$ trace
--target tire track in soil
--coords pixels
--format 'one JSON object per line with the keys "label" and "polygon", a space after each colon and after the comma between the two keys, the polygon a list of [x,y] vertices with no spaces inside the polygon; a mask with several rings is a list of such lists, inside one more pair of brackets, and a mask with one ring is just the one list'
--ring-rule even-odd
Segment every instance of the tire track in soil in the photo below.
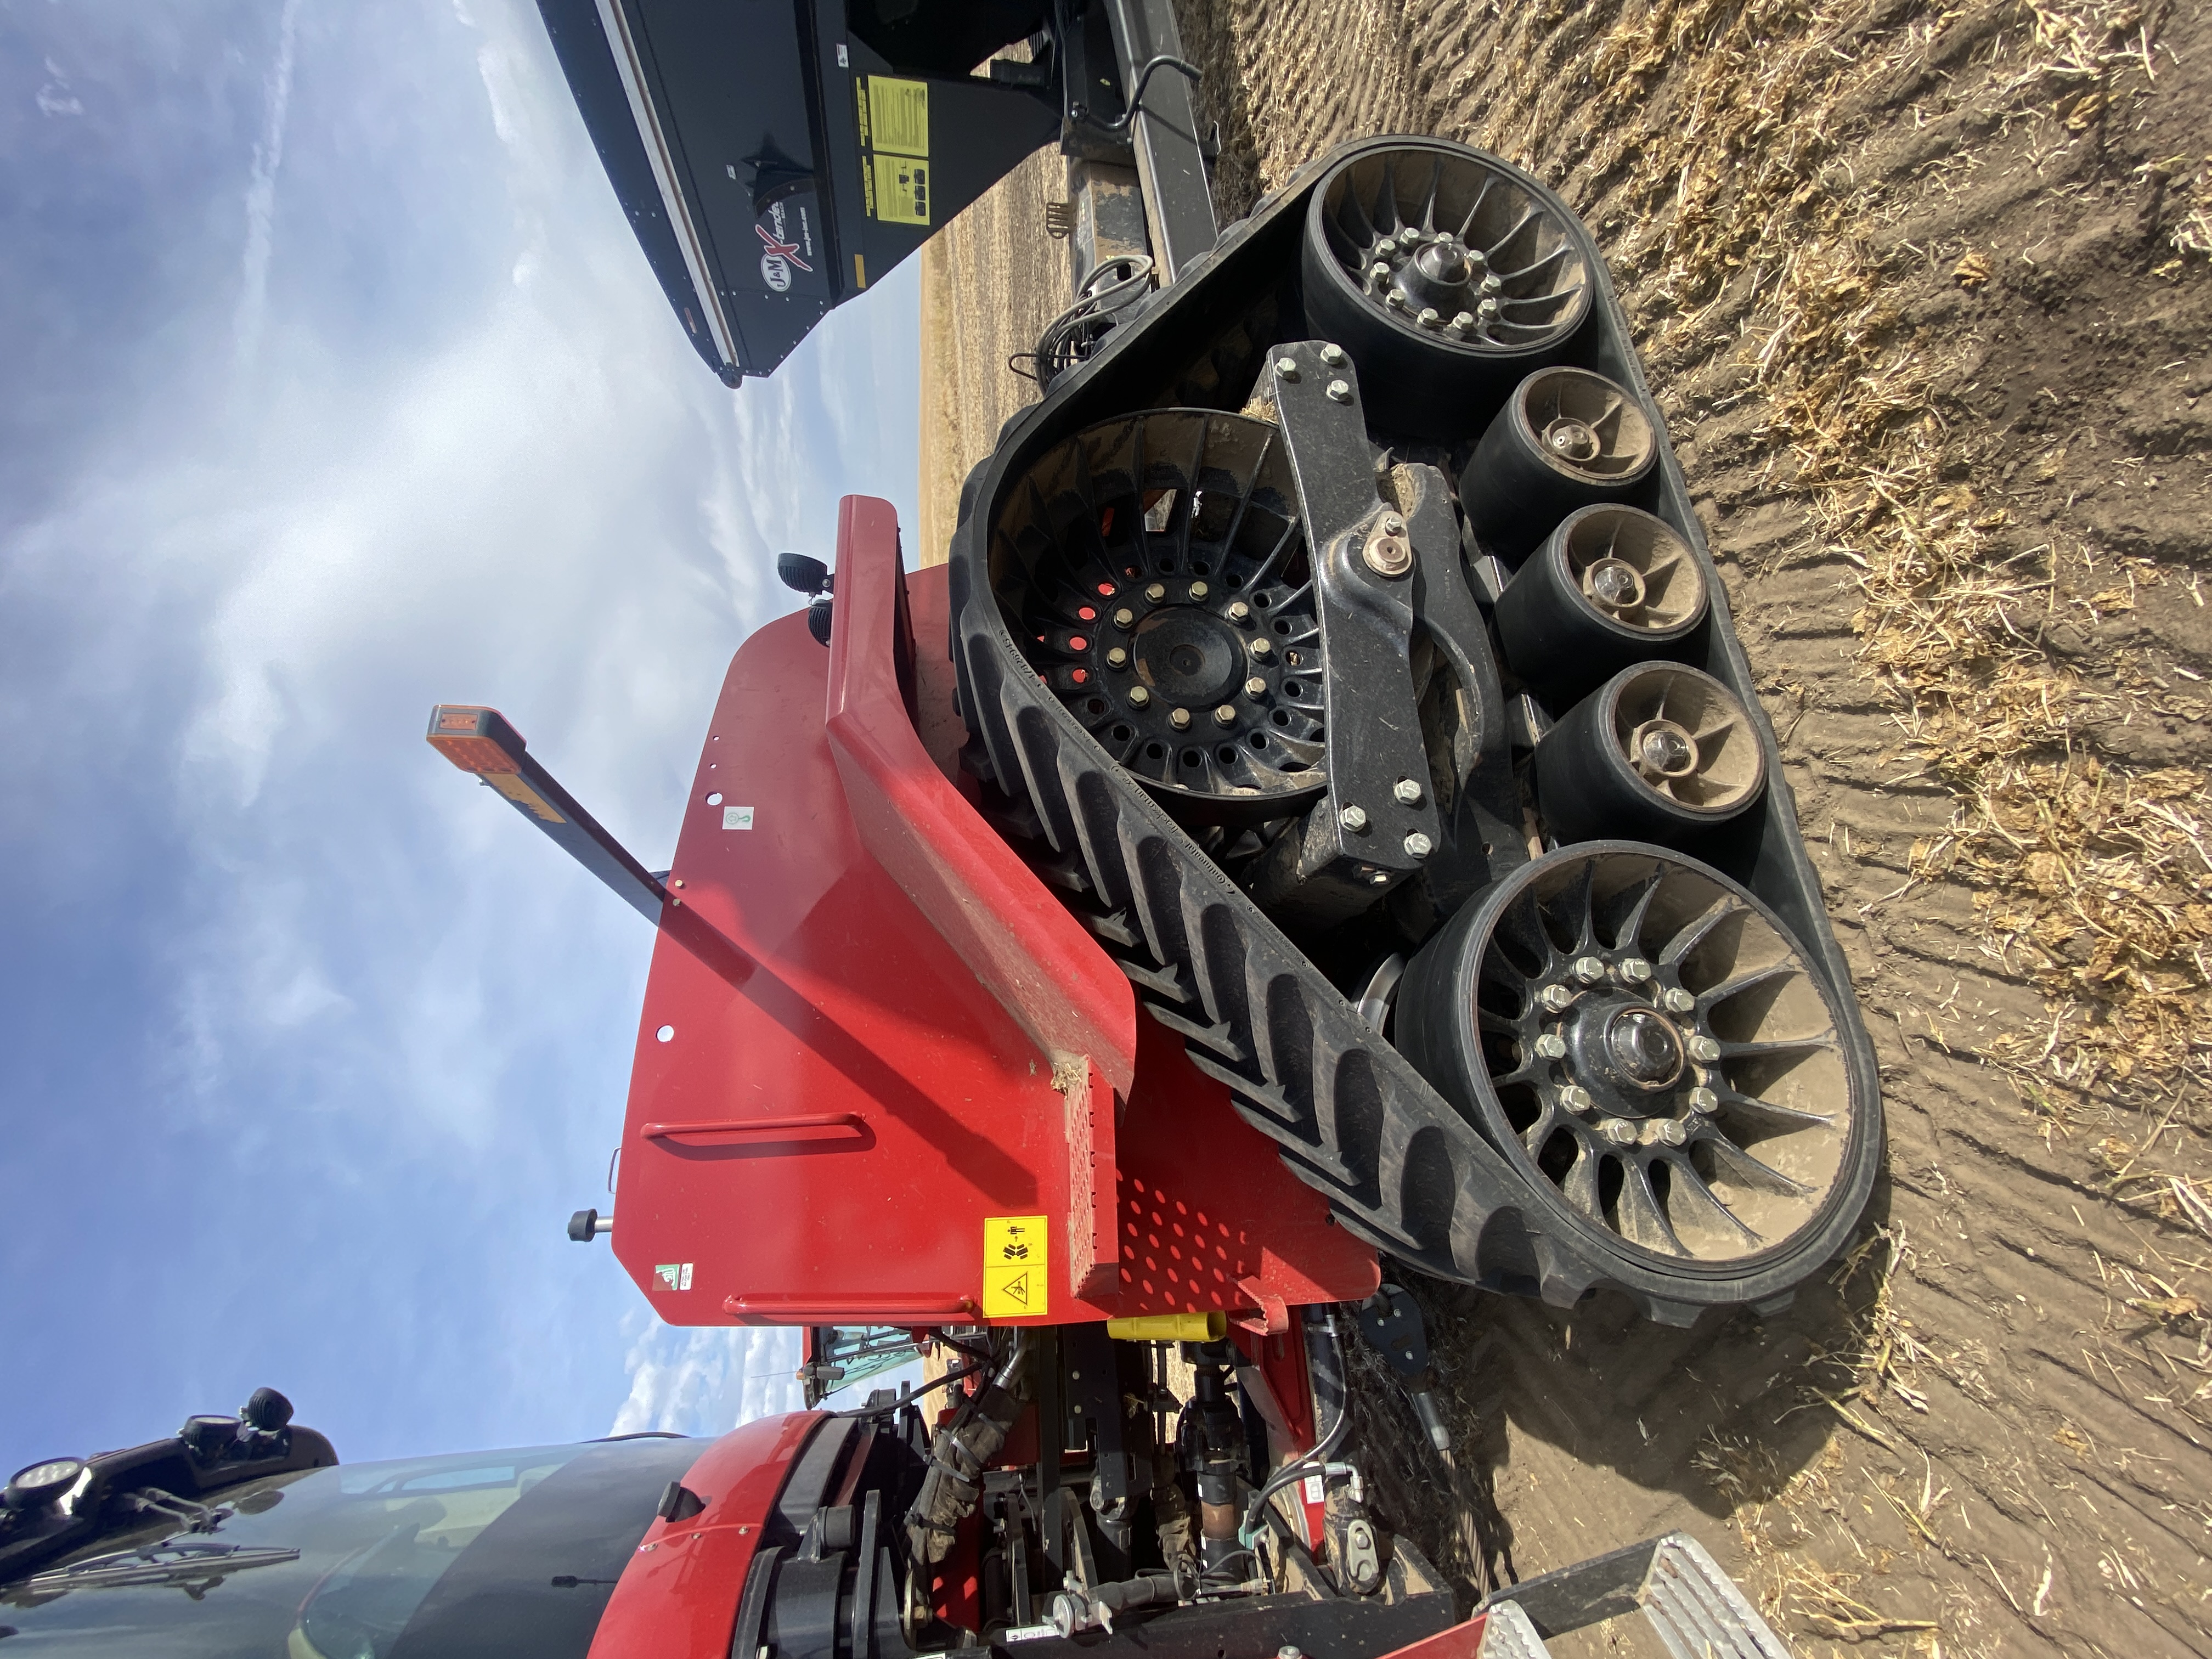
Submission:
{"label": "tire track in soil", "polygon": [[[2014,1085],[1979,1056],[1995,1037],[2049,1026],[2044,995],[1986,945],[1978,893],[1955,874],[1911,883],[1917,847],[1945,832],[1957,803],[1912,755],[1906,702],[1860,669],[1858,566],[1828,545],[1747,359],[1776,323],[1760,246],[1709,294],[1669,289],[1668,248],[1728,216],[1735,184],[1695,172],[1717,143],[1748,185],[1770,164],[1796,169],[1785,233],[1831,235],[1842,202],[1881,260],[1894,337],[1929,342],[1924,417],[1954,434],[1939,482],[2009,511],[1991,551],[2028,557],[2057,543],[2051,611],[2036,636],[2114,711],[2086,730],[2117,763],[2203,769],[2212,634],[2197,579],[2212,562],[2212,281],[2175,238],[2205,202],[2212,22],[2186,7],[1877,3],[1842,16],[1814,3],[1460,4],[1423,0],[1182,0],[1183,33],[1224,138],[1215,194],[1227,218],[1336,142],[1379,131],[1436,132],[1499,150],[1561,189],[1604,245],[1717,558],[1878,1052],[1892,1147],[1859,1246],[1778,1316],[1655,1329],[1603,1296],[1569,1312],[1420,1281],[1474,1505],[1506,1569],[1525,1575],[1675,1526],[1696,1532],[1767,1604],[1799,1651],[2209,1653],[2212,1378],[2201,1313],[2210,1242],[2184,1211],[2112,1182],[2136,1166],[2201,1178],[2209,1168],[2202,1083],[2183,1078],[2170,1101]],[[1365,1407],[1382,1425],[1378,1504],[1460,1570],[1450,1513],[1402,1401],[1371,1367]],[[2029,72],[2085,19],[2101,56],[2094,76]],[[977,281],[975,260],[1041,239],[1014,219],[956,258],[948,281]],[[2122,556],[2142,560],[2130,611],[2082,605]],[[1061,301],[1058,268],[1007,337],[1017,350]],[[1773,92],[1776,114],[1716,134],[1712,111]],[[993,436],[964,409],[956,481]],[[1003,372],[996,399],[962,393],[998,418],[1028,398]],[[2156,81],[2127,69],[2118,42],[2134,30]],[[2172,694],[2158,714],[2127,695],[2147,677]],[[1962,286],[1954,263],[1980,251],[1995,275]],[[1626,84],[1636,92],[1595,126],[1586,112]]]}

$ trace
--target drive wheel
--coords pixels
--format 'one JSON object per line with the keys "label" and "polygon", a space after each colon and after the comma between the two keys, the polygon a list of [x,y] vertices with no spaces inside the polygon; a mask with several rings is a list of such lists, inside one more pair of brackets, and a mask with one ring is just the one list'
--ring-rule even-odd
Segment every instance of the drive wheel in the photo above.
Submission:
{"label": "drive wheel", "polygon": [[1534,179],[1488,154],[1447,142],[1394,140],[1354,151],[1318,183],[1308,208],[1303,264],[1309,323],[1321,336],[1344,344],[1355,358],[1370,411],[1382,426],[1432,438],[1455,437],[1482,423],[1513,381],[1559,350],[1585,319],[1590,306],[1592,257],[1571,212]]}
{"label": "drive wheel", "polygon": [[1714,869],[1654,847],[1619,842],[1570,847],[1526,865],[1468,907],[1407,967],[1394,1026],[1401,1051],[1520,1169],[1540,1207],[1615,1253],[1623,1271],[1649,1284],[1654,1267],[1707,1280],[1705,1301],[1758,1299],[1760,1292],[1711,1295],[1747,1276],[1790,1283],[1840,1245],[1864,1205],[1880,1156],[1880,1123],[1871,1085],[1848,1061],[1830,992],[1778,918],[1747,890]]}
{"label": "drive wheel", "polygon": [[1313,576],[1286,455],[1276,428],[1259,420],[1202,410],[1164,410],[1125,417],[1087,430],[1045,454],[1012,492],[993,529],[990,575],[1004,617],[1032,669],[1107,752],[1188,823],[1249,825],[1294,813],[1325,788],[1325,680]]}

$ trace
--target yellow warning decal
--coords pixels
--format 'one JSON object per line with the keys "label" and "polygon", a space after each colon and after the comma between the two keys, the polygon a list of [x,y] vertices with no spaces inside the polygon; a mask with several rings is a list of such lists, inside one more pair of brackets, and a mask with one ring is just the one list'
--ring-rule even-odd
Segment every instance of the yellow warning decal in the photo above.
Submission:
{"label": "yellow warning decal", "polygon": [[884,222],[925,225],[930,222],[927,182],[929,162],[902,155],[878,153],[873,155],[869,191],[872,216]]}
{"label": "yellow warning decal", "polygon": [[878,151],[889,151],[927,160],[929,155],[928,83],[923,81],[872,76],[868,78],[868,111],[863,125],[863,139]]}
{"label": "yellow warning decal", "polygon": [[988,1218],[984,1222],[981,1311],[987,1319],[1042,1316],[1048,1313],[1049,1279],[1048,1218],[1040,1215]]}

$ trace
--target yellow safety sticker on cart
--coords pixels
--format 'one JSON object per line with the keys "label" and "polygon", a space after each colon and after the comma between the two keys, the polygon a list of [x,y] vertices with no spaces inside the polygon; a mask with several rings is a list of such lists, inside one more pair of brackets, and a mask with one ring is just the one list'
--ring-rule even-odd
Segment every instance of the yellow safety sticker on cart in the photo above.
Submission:
{"label": "yellow safety sticker on cart", "polygon": [[1049,1261],[1049,1218],[1040,1216],[988,1218],[984,1223],[981,1310],[986,1318],[1011,1318],[1046,1315],[1048,1310]]}
{"label": "yellow safety sticker on cart", "polygon": [[863,136],[874,149],[926,159],[930,155],[928,115],[928,83],[924,81],[870,76],[868,82],[868,112]]}
{"label": "yellow safety sticker on cart", "polygon": [[930,223],[927,182],[929,163],[905,156],[878,153],[872,156],[871,198],[874,216],[884,222],[922,225]]}

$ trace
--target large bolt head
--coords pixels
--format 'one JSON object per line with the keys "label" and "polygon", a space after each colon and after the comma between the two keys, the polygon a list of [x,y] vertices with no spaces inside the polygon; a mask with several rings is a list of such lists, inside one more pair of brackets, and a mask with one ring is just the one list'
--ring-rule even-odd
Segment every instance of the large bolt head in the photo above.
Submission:
{"label": "large bolt head", "polygon": [[1385,305],[1395,309],[1403,309],[1407,302],[1403,294],[1394,287],[1385,294]]}
{"label": "large bolt head", "polygon": [[1188,709],[1176,707],[1170,711],[1169,720],[1172,728],[1177,731],[1187,730],[1191,723],[1191,718]]}
{"label": "large bolt head", "polygon": [[1249,647],[1250,653],[1254,657],[1265,659],[1272,654],[1273,648],[1272,642],[1264,636],[1254,638]]}
{"label": "large bolt head", "polygon": [[1113,614],[1112,619],[1115,625],[1124,629],[1134,625],[1135,615],[1133,610],[1124,607],[1116,610]]}
{"label": "large bolt head", "polygon": [[1474,313],[1462,310],[1455,314],[1449,326],[1455,331],[1464,332],[1473,328],[1477,320]]}
{"label": "large bolt head", "polygon": [[1109,667],[1119,669],[1126,666],[1129,659],[1127,651],[1121,647],[1110,647],[1106,653],[1105,659]]}
{"label": "large bolt head", "polygon": [[1194,602],[1202,602],[1207,596],[1210,591],[1207,584],[1202,581],[1191,582],[1188,591],[1190,599]]}
{"label": "large bolt head", "polygon": [[1709,1036],[1698,1035],[1691,1038],[1687,1045],[1691,1057],[1698,1063],[1710,1065],[1720,1058],[1721,1049],[1718,1042]]}
{"label": "large bolt head", "polygon": [[1323,362],[1332,368],[1342,368],[1348,360],[1347,355],[1342,347],[1334,343],[1325,343],[1321,349],[1320,355]]}
{"label": "large bolt head", "polygon": [[1559,1102],[1568,1110],[1577,1113],[1585,1113],[1594,1109],[1595,1100],[1589,1090],[1578,1085],[1569,1084],[1559,1091]]}
{"label": "large bolt head", "polygon": [[[1298,365],[1294,358],[1285,356],[1276,359],[1273,367],[1277,374],[1285,380],[1295,381],[1298,380],[1300,372]],[[1379,274],[1388,276],[1386,269]]]}
{"label": "large bolt head", "polygon": [[1686,1126],[1678,1120],[1668,1119],[1658,1121],[1654,1127],[1656,1139],[1664,1145],[1679,1147],[1687,1142],[1688,1133]]}
{"label": "large bolt head", "polygon": [[1594,985],[1601,981],[1607,976],[1607,966],[1602,958],[1594,956],[1585,956],[1574,960],[1571,969],[1576,978],[1583,983]]}
{"label": "large bolt head", "polygon": [[1406,855],[1417,860],[1426,859],[1433,850],[1433,842],[1425,833],[1417,830],[1406,835],[1402,844]]}
{"label": "large bolt head", "polygon": [[1716,1110],[1719,1103],[1717,1094],[1709,1087],[1699,1086],[1692,1089],[1688,1097],[1689,1104],[1693,1111],[1703,1114],[1709,1114]]}
{"label": "large bolt head", "polygon": [[1227,727],[1234,726],[1237,720],[1237,712],[1233,705],[1225,703],[1217,707],[1213,712],[1213,717],[1218,726]]}
{"label": "large bolt head", "polygon": [[1347,381],[1341,380],[1332,380],[1325,389],[1325,394],[1330,400],[1340,404],[1349,404],[1352,399],[1352,388]]}
{"label": "large bolt head", "polygon": [[1230,621],[1241,624],[1247,623],[1252,615],[1250,606],[1242,599],[1232,602],[1226,609],[1225,614]]}
{"label": "large bolt head", "polygon": [[1648,980],[1650,976],[1650,964],[1645,959],[1637,957],[1626,957],[1617,964],[1617,970],[1621,980],[1626,982],[1637,983]]}
{"label": "large bolt head", "polygon": [[1243,688],[1247,696],[1255,700],[1263,699],[1268,689],[1267,683],[1264,678],[1256,676],[1247,679]]}
{"label": "large bolt head", "polygon": [[1601,1132],[1607,1139],[1616,1145],[1622,1146],[1635,1145],[1640,1139],[1640,1132],[1635,1123],[1621,1119],[1611,1119],[1602,1126]]}
{"label": "large bolt head", "polygon": [[1669,988],[1664,992],[1662,1000],[1668,1010],[1676,1013],[1690,1013],[1696,1008],[1696,999],[1692,994],[1680,988]]}
{"label": "large bolt head", "polygon": [[1153,583],[1145,589],[1145,596],[1151,603],[1158,604],[1164,602],[1166,597],[1166,590],[1164,584]]}
{"label": "large bolt head", "polygon": [[1544,986],[1536,994],[1536,1000],[1540,1006],[1551,1012],[1561,1012],[1571,1006],[1575,1000],[1575,993],[1566,986],[1555,984]]}
{"label": "large bolt head", "polygon": [[1127,702],[1131,707],[1139,708],[1147,708],[1151,700],[1151,694],[1148,689],[1141,684],[1133,685],[1127,695]]}
{"label": "large bolt head", "polygon": [[1432,307],[1425,307],[1419,313],[1417,319],[1419,325],[1425,328],[1434,329],[1441,325],[1441,314],[1437,309]]}
{"label": "large bolt head", "polygon": [[1404,778],[1398,781],[1393,789],[1394,797],[1400,803],[1409,805],[1419,805],[1423,799],[1423,787],[1419,782],[1411,778]]}
{"label": "large bolt head", "polygon": [[1341,809],[1339,815],[1340,823],[1345,830],[1355,833],[1365,832],[1369,824],[1368,816],[1363,808],[1356,805],[1347,805]]}
{"label": "large bolt head", "polygon": [[1567,1051],[1567,1046],[1563,1037],[1554,1033],[1543,1033],[1535,1039],[1534,1046],[1538,1056],[1548,1060],[1557,1060],[1564,1058]]}

